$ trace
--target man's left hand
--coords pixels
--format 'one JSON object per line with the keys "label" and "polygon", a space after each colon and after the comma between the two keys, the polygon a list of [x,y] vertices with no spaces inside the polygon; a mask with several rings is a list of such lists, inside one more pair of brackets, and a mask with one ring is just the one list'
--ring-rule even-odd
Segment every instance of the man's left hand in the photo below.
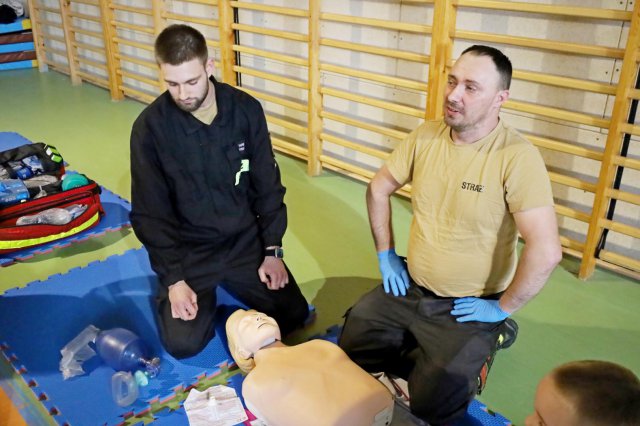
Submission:
{"label": "man's left hand", "polygon": [[465,297],[454,300],[454,309],[450,312],[453,316],[457,316],[456,321],[461,322],[475,321],[484,322],[497,322],[506,319],[510,314],[504,311],[500,306],[498,300],[490,300],[473,297]]}
{"label": "man's left hand", "polygon": [[266,284],[267,288],[273,290],[277,290],[285,287],[288,282],[288,274],[282,260],[273,256],[266,256],[262,264],[258,269],[258,273],[261,281]]}

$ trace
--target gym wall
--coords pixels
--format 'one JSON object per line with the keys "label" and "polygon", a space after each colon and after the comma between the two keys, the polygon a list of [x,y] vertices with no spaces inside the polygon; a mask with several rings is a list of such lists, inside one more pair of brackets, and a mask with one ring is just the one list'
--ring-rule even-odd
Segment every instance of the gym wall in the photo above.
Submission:
{"label": "gym wall", "polygon": [[[51,69],[68,74],[73,84],[90,83],[109,89],[113,100],[126,96],[148,103],[164,90],[153,55],[153,39],[167,24],[187,23],[203,31],[216,63],[215,77],[250,93],[263,103],[276,150],[307,161],[309,175],[317,175],[327,168],[367,182],[400,140],[423,120],[441,118],[444,86],[448,69],[464,49],[473,44],[486,44],[500,48],[510,57],[515,68],[510,99],[504,107],[502,117],[525,134],[542,152],[552,181],[564,252],[581,258],[580,277],[589,278],[596,264],[640,278],[640,134],[635,109],[640,93],[637,84],[640,35],[640,10],[633,1],[587,0],[540,1],[440,0],[433,1],[351,0],[265,0],[259,1],[197,0],[185,1],[31,0],[30,8],[41,71]],[[412,189],[408,184],[399,192],[408,197]]]}

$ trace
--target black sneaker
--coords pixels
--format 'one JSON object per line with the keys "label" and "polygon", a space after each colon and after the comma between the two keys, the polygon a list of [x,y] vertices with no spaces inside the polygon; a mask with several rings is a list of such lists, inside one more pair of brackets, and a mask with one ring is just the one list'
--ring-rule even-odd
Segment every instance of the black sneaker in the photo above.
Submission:
{"label": "black sneaker", "polygon": [[493,363],[495,356],[495,351],[489,355],[483,364],[479,375],[477,379],[477,395],[481,395],[483,390],[486,385],[486,383],[490,369]]}
{"label": "black sneaker", "polygon": [[507,318],[503,323],[502,328],[497,344],[497,350],[505,349],[510,347],[516,340],[519,328],[517,322],[511,318]]}
{"label": "black sneaker", "polygon": [[500,334],[497,341],[495,349],[492,352],[487,358],[482,366],[480,373],[477,380],[478,387],[477,394],[480,395],[485,386],[489,372],[495,358],[496,352],[499,350],[509,348],[516,340],[518,332],[518,325],[516,321],[511,318],[507,318],[502,325]]}

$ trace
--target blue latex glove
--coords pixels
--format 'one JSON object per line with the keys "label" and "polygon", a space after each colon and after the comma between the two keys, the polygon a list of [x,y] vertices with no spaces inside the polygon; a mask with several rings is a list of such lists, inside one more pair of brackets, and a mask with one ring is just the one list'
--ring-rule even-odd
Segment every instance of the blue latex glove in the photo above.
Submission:
{"label": "blue latex glove", "polygon": [[454,300],[454,308],[450,313],[455,316],[457,316],[456,321],[461,322],[475,321],[484,322],[497,322],[506,319],[510,314],[501,309],[498,300],[488,300],[475,297],[465,297]]}
{"label": "blue latex glove", "polygon": [[394,296],[402,295],[402,296],[406,295],[406,290],[410,287],[409,279],[405,264],[400,257],[396,253],[394,248],[384,251],[378,253],[379,266],[382,276],[384,289],[386,293],[392,292]]}

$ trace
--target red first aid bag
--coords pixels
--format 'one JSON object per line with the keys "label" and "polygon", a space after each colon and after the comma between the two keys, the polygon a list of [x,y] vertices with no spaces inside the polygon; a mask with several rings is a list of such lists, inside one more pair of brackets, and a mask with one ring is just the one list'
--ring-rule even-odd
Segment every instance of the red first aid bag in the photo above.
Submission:
{"label": "red first aid bag", "polygon": [[[69,174],[61,178],[66,174],[62,157],[55,147],[40,142],[21,146],[10,150],[0,152],[0,253],[7,253],[44,244],[77,234],[98,224],[104,212],[100,200],[100,187],[92,179],[77,178],[82,175]],[[64,212],[65,223],[44,223],[49,209],[64,209],[74,214]]]}

